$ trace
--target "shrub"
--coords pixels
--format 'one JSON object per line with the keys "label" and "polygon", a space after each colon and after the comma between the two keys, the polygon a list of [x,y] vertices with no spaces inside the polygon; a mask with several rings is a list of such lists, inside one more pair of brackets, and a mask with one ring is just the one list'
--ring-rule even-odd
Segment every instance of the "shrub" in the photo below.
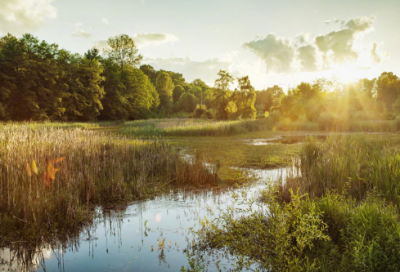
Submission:
{"label": "shrub", "polygon": [[392,113],[390,112],[386,112],[382,114],[382,118],[385,120],[393,120],[397,117]]}
{"label": "shrub", "polygon": [[282,116],[281,115],[280,111],[276,110],[272,111],[269,115],[268,119],[271,119],[274,123],[278,123],[280,121]]}
{"label": "shrub", "polygon": [[334,126],[336,122],[336,118],[334,114],[331,112],[322,112],[319,117],[317,121],[318,125],[318,128],[321,130],[328,130],[333,129]]}

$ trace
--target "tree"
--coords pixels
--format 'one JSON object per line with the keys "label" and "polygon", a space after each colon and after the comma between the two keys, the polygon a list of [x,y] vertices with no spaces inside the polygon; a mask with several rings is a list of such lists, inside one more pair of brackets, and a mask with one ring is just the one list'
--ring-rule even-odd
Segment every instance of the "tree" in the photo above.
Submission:
{"label": "tree", "polygon": [[108,47],[104,49],[104,51],[108,58],[119,64],[122,72],[124,72],[125,67],[128,66],[135,67],[141,63],[142,59],[142,55],[138,55],[138,51],[132,38],[125,34],[120,35],[112,37],[108,39]]}
{"label": "tree", "polygon": [[173,102],[176,103],[178,102],[181,96],[185,91],[183,87],[181,85],[177,85],[177,87],[176,85],[173,91]]}
{"label": "tree", "polygon": [[170,113],[172,106],[172,99],[173,91],[175,87],[173,83],[171,78],[168,73],[163,71],[158,76],[156,82],[156,89],[159,95],[160,102],[159,106],[160,110],[166,112],[166,113]]}
{"label": "tree", "polygon": [[239,89],[235,90],[234,95],[235,100],[237,108],[237,114],[236,112],[237,117],[241,116],[242,118],[247,119],[255,119],[257,115],[257,112],[254,105],[256,99],[256,95],[255,91],[250,82],[248,76],[236,79],[238,80],[238,85]]}
{"label": "tree", "polygon": [[387,109],[390,110],[392,105],[397,99],[399,97],[400,87],[400,81],[398,77],[391,72],[383,72],[376,81],[376,87],[377,101],[381,101],[381,102],[385,103]]}
{"label": "tree", "polygon": [[[156,80],[158,75],[157,71],[150,65],[146,64],[142,65],[141,64],[140,68],[144,73],[144,74],[148,76],[152,84],[154,85],[156,84]],[[179,100],[179,97],[178,98]]]}
{"label": "tree", "polygon": [[264,111],[272,112],[271,108],[273,107],[275,108],[279,106],[281,96],[284,94],[282,88],[276,85],[272,86],[274,87],[269,87],[265,90],[256,92],[256,100],[255,105],[260,105],[260,109],[262,104],[263,112],[266,112]]}
{"label": "tree", "polygon": [[225,120],[229,118],[229,116],[232,112],[232,107],[228,107],[228,105],[230,101],[230,97],[231,93],[229,89],[229,87],[233,82],[233,78],[230,74],[223,70],[220,70],[218,74],[219,78],[215,81],[215,85],[214,92],[215,98],[216,118],[221,120]]}
{"label": "tree", "polygon": [[196,107],[197,101],[196,103],[196,99],[194,95],[190,93],[183,93],[180,98],[179,100],[180,108],[184,111],[190,113],[194,111]]}

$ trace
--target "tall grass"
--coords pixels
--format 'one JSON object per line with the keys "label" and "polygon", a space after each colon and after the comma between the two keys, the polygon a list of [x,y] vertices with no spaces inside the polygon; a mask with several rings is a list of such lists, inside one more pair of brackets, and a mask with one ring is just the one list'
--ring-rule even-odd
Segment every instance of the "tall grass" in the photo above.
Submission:
{"label": "tall grass", "polygon": [[260,270],[273,271],[400,271],[400,200],[400,137],[393,135],[375,135],[329,136],[325,143],[309,138],[301,149],[298,170],[301,175],[281,183],[273,184],[264,192],[259,202],[248,200],[247,205],[236,214],[230,209],[222,213],[219,219],[214,221],[202,220],[202,227],[196,234],[197,243],[192,249],[193,256],[200,262],[205,250],[226,250],[236,256],[235,264],[240,268],[248,268],[252,265],[260,265]]}
{"label": "tall grass", "polygon": [[299,130],[308,131],[325,131],[348,132],[396,132],[400,130],[400,120],[385,120],[377,121],[355,120],[350,120],[346,119],[333,121],[330,120],[320,119],[314,122],[303,120],[292,121],[287,118],[275,123],[276,129],[286,131],[295,131]]}
{"label": "tall grass", "polygon": [[299,180],[298,186],[303,192],[307,193],[312,197],[320,197],[331,191],[335,191],[341,194],[360,200],[364,200],[370,191],[376,190],[387,200],[399,206],[400,202],[399,198],[400,192],[400,138],[393,135],[371,135],[369,136],[357,135],[347,136],[332,136],[328,137],[325,143],[317,142],[312,139],[310,139],[305,143],[301,152],[301,170],[302,176]]}
{"label": "tall grass", "polygon": [[[64,129],[47,126],[32,127],[28,125],[9,124],[0,129],[0,236],[4,238],[8,231],[28,229],[34,237],[43,230],[63,229],[79,225],[88,217],[90,205],[142,198],[155,192],[160,184],[205,184],[216,183],[217,175],[204,167],[201,161],[190,163],[183,161],[177,152],[165,144],[154,141],[139,141],[109,133],[78,129]],[[58,158],[65,158],[57,162],[53,160]]]}
{"label": "tall grass", "polygon": [[130,135],[143,136],[227,136],[245,133],[253,131],[257,131],[266,130],[272,128],[269,121],[265,120],[250,120],[228,121],[218,121],[198,119],[155,119],[151,120],[147,120],[128,122],[125,125],[121,130],[122,133]]}

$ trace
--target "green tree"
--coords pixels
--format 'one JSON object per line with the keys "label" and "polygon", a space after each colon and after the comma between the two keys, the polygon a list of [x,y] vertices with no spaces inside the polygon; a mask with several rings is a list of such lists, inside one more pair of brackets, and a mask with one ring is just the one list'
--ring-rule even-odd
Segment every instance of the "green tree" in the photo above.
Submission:
{"label": "green tree", "polygon": [[154,85],[156,84],[156,80],[158,75],[157,71],[150,65],[146,64],[142,65],[141,64],[140,68],[149,78],[152,84]]}
{"label": "green tree", "polygon": [[182,94],[179,100],[180,108],[184,111],[190,113],[194,111],[197,105],[196,98],[193,94],[187,92]]}
{"label": "green tree", "polygon": [[119,64],[122,72],[124,72],[124,69],[128,66],[135,67],[141,63],[142,59],[142,55],[138,54],[138,50],[132,38],[125,34],[115,36],[108,39],[108,47],[104,49],[104,51],[108,58]]}
{"label": "green tree", "polygon": [[234,93],[235,100],[237,108],[237,113],[235,114],[239,117],[240,116],[245,119],[255,119],[257,115],[257,112],[254,105],[256,98],[256,94],[254,89],[250,82],[248,76],[244,76],[246,77],[238,78],[238,89]]}
{"label": "green tree", "polygon": [[400,86],[400,82],[398,77],[391,72],[383,72],[376,81],[376,87],[377,101],[379,101],[385,103],[387,109],[390,110],[392,105],[397,99],[399,96]]}
{"label": "green tree", "polygon": [[173,91],[173,102],[176,103],[178,102],[181,96],[185,91],[185,89],[180,85],[176,85]]}
{"label": "green tree", "polygon": [[233,111],[232,105],[228,105],[230,101],[231,92],[228,87],[233,83],[233,77],[227,72],[221,69],[218,74],[219,78],[215,82],[215,86],[214,90],[215,100],[214,100],[216,111],[216,118],[221,120],[225,120],[229,118],[229,116]]}
{"label": "green tree", "polygon": [[167,72],[161,72],[158,76],[156,82],[156,89],[159,95],[160,102],[159,107],[160,110],[166,112],[164,113],[169,113],[171,112],[173,99],[172,100],[173,91],[175,87],[173,83],[171,78]]}

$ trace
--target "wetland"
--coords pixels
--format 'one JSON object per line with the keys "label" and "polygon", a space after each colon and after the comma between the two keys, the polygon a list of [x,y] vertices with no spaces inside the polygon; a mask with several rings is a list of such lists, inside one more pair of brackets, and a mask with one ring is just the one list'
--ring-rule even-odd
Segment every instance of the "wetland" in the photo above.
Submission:
{"label": "wetland", "polygon": [[[5,126],[2,135],[2,177],[0,270],[9,271],[267,271],[303,270],[330,271],[332,262],[345,271],[372,261],[362,254],[371,252],[371,245],[381,248],[377,253],[393,259],[376,267],[387,267],[397,255],[383,250],[383,243],[393,243],[400,240],[395,230],[399,224],[397,192],[398,150],[400,138],[395,134],[367,134],[258,130],[242,133],[242,129],[228,130],[232,135],[223,135],[231,123],[206,123],[208,136],[204,136],[201,123],[194,128],[186,125],[192,121],[172,120],[169,127],[165,119],[159,129],[169,130],[170,136],[138,135],[129,131],[135,130],[136,122],[131,122],[121,125],[105,124],[17,124]],[[362,264],[355,262],[354,244],[360,245],[357,253],[364,258]],[[352,229],[367,238],[362,242],[353,236]],[[181,123],[188,130],[194,130],[186,136],[182,135]],[[340,258],[340,252],[347,252],[348,258]],[[367,227],[363,220],[374,223]],[[159,121],[149,121],[151,127]],[[146,126],[139,120],[139,127]]]}

